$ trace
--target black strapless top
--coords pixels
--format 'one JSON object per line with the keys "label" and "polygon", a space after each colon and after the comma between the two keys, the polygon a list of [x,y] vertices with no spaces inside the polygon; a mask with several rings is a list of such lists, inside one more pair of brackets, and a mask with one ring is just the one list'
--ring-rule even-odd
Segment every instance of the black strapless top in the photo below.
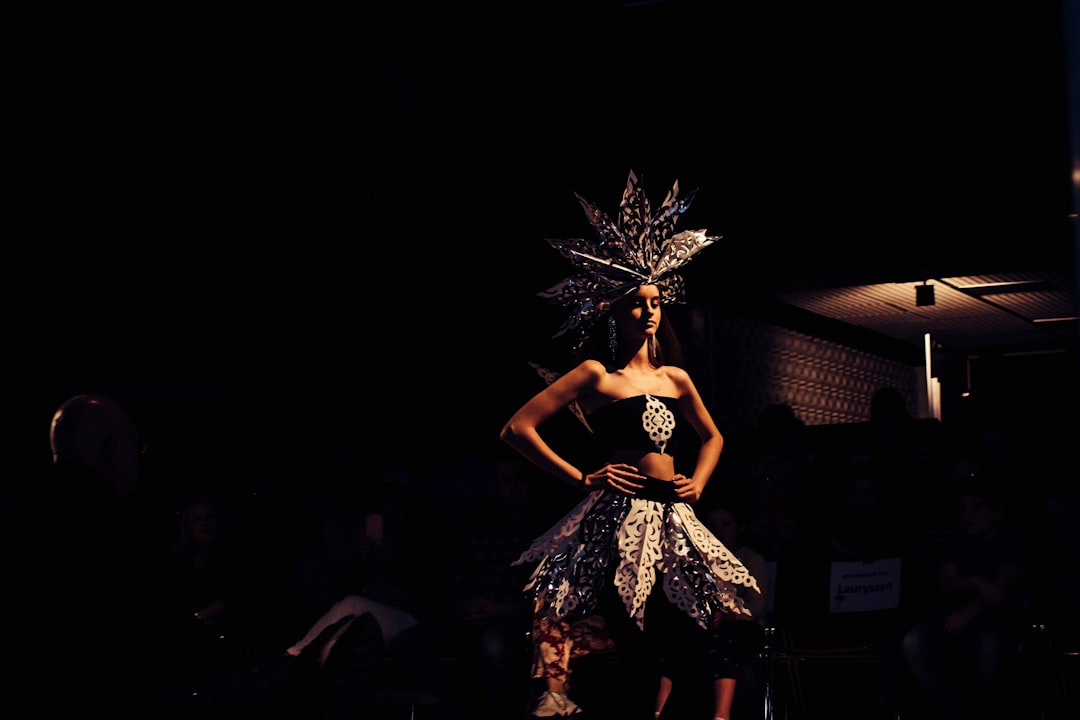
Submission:
{"label": "black strapless top", "polygon": [[674,455],[679,435],[676,431],[676,421],[680,416],[678,402],[675,398],[645,394],[616,400],[593,411],[588,417],[589,424],[599,442],[609,453],[619,451],[653,452]]}

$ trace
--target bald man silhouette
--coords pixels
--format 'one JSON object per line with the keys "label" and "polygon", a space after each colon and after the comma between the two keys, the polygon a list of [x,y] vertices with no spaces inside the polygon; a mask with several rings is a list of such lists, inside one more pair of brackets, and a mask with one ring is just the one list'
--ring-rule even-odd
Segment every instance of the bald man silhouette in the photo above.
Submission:
{"label": "bald man silhouette", "polygon": [[128,412],[110,397],[82,393],[67,400],[54,412],[50,427],[50,444],[53,462],[57,464],[71,464],[93,470],[116,497],[123,497],[134,491],[137,483],[139,442],[135,426]]}
{"label": "bald man silhouette", "polygon": [[100,710],[106,717],[123,719],[156,715],[154,640],[161,615],[155,549],[144,529],[147,523],[135,501],[139,466],[139,439],[130,414],[111,397],[82,393],[63,402],[54,413],[48,432],[53,461],[38,486],[4,529],[3,554],[6,575],[2,634],[13,654],[0,683],[0,715],[9,717],[60,713],[76,707],[81,714]]}

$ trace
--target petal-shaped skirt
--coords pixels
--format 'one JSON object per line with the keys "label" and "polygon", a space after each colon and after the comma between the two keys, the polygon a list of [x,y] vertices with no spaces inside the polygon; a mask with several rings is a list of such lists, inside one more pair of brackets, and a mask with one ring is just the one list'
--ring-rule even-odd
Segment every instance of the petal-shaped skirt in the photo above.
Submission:
{"label": "petal-shaped skirt", "polygon": [[539,562],[524,589],[536,602],[537,612],[556,620],[571,622],[595,613],[606,582],[613,582],[626,610],[640,628],[644,628],[646,601],[659,581],[668,600],[707,629],[725,615],[751,615],[736,591],[740,585],[758,590],[757,581],[735,555],[704,526],[687,503],[650,500],[599,488],[586,497],[520,555],[513,565]]}

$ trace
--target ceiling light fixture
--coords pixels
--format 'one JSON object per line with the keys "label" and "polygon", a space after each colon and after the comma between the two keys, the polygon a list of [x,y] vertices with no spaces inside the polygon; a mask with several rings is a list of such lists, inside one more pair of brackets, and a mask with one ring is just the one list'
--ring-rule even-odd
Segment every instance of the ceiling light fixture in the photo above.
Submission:
{"label": "ceiling light fixture", "polygon": [[933,285],[929,285],[927,280],[924,283],[916,286],[916,306],[931,306],[935,305],[935,290]]}

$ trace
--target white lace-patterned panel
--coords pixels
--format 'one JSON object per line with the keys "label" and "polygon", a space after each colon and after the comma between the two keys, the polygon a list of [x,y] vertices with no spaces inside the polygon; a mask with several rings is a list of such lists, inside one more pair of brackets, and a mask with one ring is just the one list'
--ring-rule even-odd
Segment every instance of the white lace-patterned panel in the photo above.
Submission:
{"label": "white lace-patterned panel", "polygon": [[757,580],[735,555],[696,517],[691,506],[684,504],[678,504],[673,507],[686,529],[688,539],[704,557],[711,568],[721,580],[737,585],[748,587],[760,592]]}
{"label": "white lace-patterned panel", "polygon": [[[702,585],[715,586],[717,593],[714,600],[719,603],[723,612],[750,616],[751,612],[738,594],[736,586],[750,587],[760,592],[757,581],[734,553],[727,548],[700,522],[689,505],[675,505],[670,521],[677,521],[682,527],[680,531],[666,533],[666,540],[672,545],[666,559],[679,559],[663,567],[666,596],[679,608],[705,626],[711,618],[700,615],[701,611],[712,612],[721,608],[702,608],[701,597]],[[701,577],[695,563],[683,562],[694,552],[700,555],[712,577]]]}
{"label": "white lace-patterned panel", "polygon": [[575,506],[546,532],[534,540],[529,547],[511,565],[516,565],[540,560],[546,557],[557,555],[576,547],[578,540],[577,535],[583,518],[601,497],[605,491],[601,488],[592,492],[582,501]]}
{"label": "white lace-patterned panel", "polygon": [[664,520],[664,504],[646,500],[631,500],[631,509],[619,529],[618,542],[620,561],[616,570],[615,583],[619,594],[630,616],[642,627],[646,602],[655,584],[658,567],[662,561],[661,542]]}
{"label": "white lace-patterned panel", "polygon": [[675,426],[675,417],[671,410],[662,401],[646,393],[645,397],[646,405],[642,417],[643,428],[656,446],[659,453],[663,454],[668,441],[671,437]]}
{"label": "white lace-patterned panel", "polygon": [[[636,498],[631,501],[632,509],[620,528],[618,542],[621,559],[616,571],[615,584],[628,612],[639,627],[643,627],[645,603],[655,584],[658,571],[663,575],[665,593],[670,601],[704,626],[709,622],[711,613],[721,609],[703,605],[703,596],[712,596],[722,607],[723,612],[751,615],[734,587],[740,585],[758,589],[757,581],[734,555],[696,518],[691,507],[683,503],[670,504],[671,512],[665,513],[665,504]],[[705,567],[696,567],[691,554],[703,558]]]}

